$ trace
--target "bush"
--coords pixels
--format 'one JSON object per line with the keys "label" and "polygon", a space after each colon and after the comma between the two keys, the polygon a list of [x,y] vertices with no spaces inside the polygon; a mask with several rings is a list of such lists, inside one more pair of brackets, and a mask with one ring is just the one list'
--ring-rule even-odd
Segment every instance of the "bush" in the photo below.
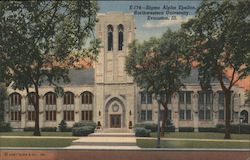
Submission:
{"label": "bush", "polygon": [[172,124],[172,126],[167,126],[164,131],[167,132],[175,132],[175,128]]}
{"label": "bush", "polygon": [[84,121],[82,122],[78,122],[74,123],[73,128],[77,128],[87,126],[92,127],[92,128],[94,131],[97,125],[95,122],[89,121]]}
{"label": "bush", "polygon": [[138,137],[150,137],[150,135],[151,131],[148,129],[137,127],[139,128],[134,128],[135,136]]}
{"label": "bush", "polygon": [[40,131],[45,132],[56,132],[57,131],[57,127],[44,127],[40,129],[42,130]]}
{"label": "bush", "polygon": [[59,123],[58,127],[60,132],[65,132],[67,128],[67,122],[66,124],[65,120],[63,120]]}
{"label": "bush", "polygon": [[250,125],[246,124],[244,124],[238,125],[240,124],[234,125],[235,124],[231,125],[231,133],[239,133],[240,130],[240,134],[250,134]]}
{"label": "bush", "polygon": [[145,122],[146,123],[141,123],[135,124],[133,128],[144,128],[150,130],[152,132],[156,132],[157,130],[157,124],[153,123]]}
{"label": "bush", "polygon": [[65,130],[61,132],[72,132],[72,127],[68,127],[64,129]]}
{"label": "bush", "polygon": [[205,127],[207,128],[203,127],[199,127],[198,130],[200,132],[219,132],[219,129],[214,127]]}
{"label": "bush", "polygon": [[192,127],[180,127],[179,130],[179,132],[194,132],[194,128]]}
{"label": "bush", "polygon": [[25,127],[23,131],[26,131],[24,132],[29,131],[34,131],[34,127]]}
{"label": "bush", "polygon": [[8,132],[12,131],[12,129],[10,125],[10,123],[2,122],[0,122],[0,132]]}
{"label": "bush", "polygon": [[[240,133],[243,134],[250,134],[250,125],[246,124],[238,125],[240,124],[231,124],[231,128],[230,133],[234,133],[238,134],[239,132],[239,126],[240,128]],[[206,128],[201,127],[199,128],[199,132],[215,132],[224,133],[225,131],[225,125],[221,124],[217,124],[215,128],[214,127]]]}
{"label": "bush", "polygon": [[72,129],[72,136],[87,136],[92,133],[94,132],[93,127],[91,126],[84,126],[82,127],[76,127]]}

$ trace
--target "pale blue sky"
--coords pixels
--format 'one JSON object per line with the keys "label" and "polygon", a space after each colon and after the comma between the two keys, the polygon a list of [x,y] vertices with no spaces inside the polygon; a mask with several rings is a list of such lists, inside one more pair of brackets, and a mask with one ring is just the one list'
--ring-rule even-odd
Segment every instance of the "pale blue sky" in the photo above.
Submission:
{"label": "pale blue sky", "polygon": [[[136,39],[137,39],[141,41],[146,40],[150,37],[154,36],[158,37],[162,35],[167,29],[167,28],[171,28],[173,30],[179,29],[181,23],[187,21],[187,19],[192,17],[193,16],[194,16],[196,8],[200,5],[201,0],[172,0],[150,1],[120,1],[114,0],[116,1],[112,1],[98,0],[98,4],[100,8],[99,12],[102,13],[113,11],[128,12],[132,12],[132,14],[135,10],[140,11],[151,11],[146,9],[147,6],[155,7],[160,9],[151,10],[153,11],[164,12],[164,15],[153,16],[156,17],[166,17],[170,18],[173,16],[177,16],[177,20],[148,20],[147,17],[149,16],[139,15],[135,15],[136,29]],[[167,9],[163,9],[163,5],[168,6],[176,7],[176,9],[170,9],[171,12],[180,11],[188,12],[188,15],[184,15],[166,14]],[[179,5],[185,6],[189,8],[194,7],[195,9],[185,9],[183,10],[179,9]],[[134,8],[131,11],[130,7]],[[140,6],[143,8],[139,9],[139,7]]]}

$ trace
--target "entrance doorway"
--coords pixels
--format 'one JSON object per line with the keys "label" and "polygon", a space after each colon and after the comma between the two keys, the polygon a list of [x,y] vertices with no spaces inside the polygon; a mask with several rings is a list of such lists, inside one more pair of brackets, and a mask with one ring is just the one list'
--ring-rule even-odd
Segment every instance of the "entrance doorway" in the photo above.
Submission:
{"label": "entrance doorway", "polygon": [[110,115],[110,127],[113,128],[121,128],[121,115]]}

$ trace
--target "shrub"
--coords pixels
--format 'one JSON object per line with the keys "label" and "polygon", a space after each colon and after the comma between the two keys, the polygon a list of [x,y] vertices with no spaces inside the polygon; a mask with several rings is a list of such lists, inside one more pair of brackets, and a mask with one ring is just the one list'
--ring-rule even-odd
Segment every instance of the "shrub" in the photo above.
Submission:
{"label": "shrub", "polygon": [[[239,130],[241,134],[250,134],[250,125],[248,124],[240,124],[242,125],[236,124],[231,124],[231,128],[230,133],[239,133]],[[219,132],[224,133],[225,131],[225,125],[221,124],[217,124],[219,125],[216,125],[217,132]]]}
{"label": "shrub", "polygon": [[194,128],[192,127],[180,127],[179,130],[179,132],[194,132]]}
{"label": "shrub", "polygon": [[153,123],[145,122],[146,123],[141,123],[135,124],[133,128],[144,128],[150,130],[152,132],[156,132],[157,130],[157,124]]}
{"label": "shrub", "polygon": [[92,128],[94,131],[97,125],[95,122],[89,121],[84,121],[82,122],[78,122],[74,123],[73,128],[75,128],[87,126],[92,127]]}
{"label": "shrub", "polygon": [[219,129],[214,127],[205,127],[207,128],[203,127],[199,127],[198,130],[200,132],[219,132]]}
{"label": "shrub", "polygon": [[175,132],[175,128],[172,124],[172,126],[167,126],[164,131],[167,132]]}
{"label": "shrub", "polygon": [[72,132],[72,127],[68,127],[66,128],[65,128],[63,132]]}
{"label": "shrub", "polygon": [[25,127],[23,131],[26,131],[24,132],[29,131],[34,131],[34,127]]}
{"label": "shrub", "polygon": [[231,125],[231,133],[239,133],[239,130],[241,134],[250,134],[250,125],[246,124],[240,124],[242,125],[236,124],[238,125]]}
{"label": "shrub", "polygon": [[92,126],[85,126],[81,127],[76,127],[72,129],[72,136],[87,136],[92,133],[94,132],[92,131],[94,131]]}
{"label": "shrub", "polygon": [[57,131],[57,127],[44,127],[40,129],[42,130],[40,131],[45,132],[56,132]]}
{"label": "shrub", "polygon": [[138,137],[150,137],[150,135],[151,131],[148,129],[137,127],[139,128],[134,128],[135,136]]}
{"label": "shrub", "polygon": [[10,123],[2,122],[0,122],[0,132],[8,132],[12,131],[12,129],[10,125]]}
{"label": "shrub", "polygon": [[58,127],[60,132],[65,132],[67,128],[67,122],[66,124],[65,120],[63,120],[59,123]]}

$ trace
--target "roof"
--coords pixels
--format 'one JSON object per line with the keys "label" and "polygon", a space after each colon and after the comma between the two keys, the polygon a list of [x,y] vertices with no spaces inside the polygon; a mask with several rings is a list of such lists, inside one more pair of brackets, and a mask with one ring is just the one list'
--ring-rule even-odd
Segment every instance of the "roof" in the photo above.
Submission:
{"label": "roof", "polygon": [[[95,82],[94,76],[95,70],[94,68],[89,68],[85,69],[69,69],[69,74],[70,82],[68,83],[60,82],[59,85],[93,85]],[[187,78],[182,79],[182,82],[187,85],[188,84],[195,84],[199,85],[200,83],[198,79],[198,70],[197,68],[193,68],[191,71],[190,76],[186,77]],[[214,81],[213,79],[211,83],[219,83],[219,81],[215,79]],[[227,83],[229,82],[227,78],[225,76],[224,82]],[[49,85],[45,81],[43,85]]]}
{"label": "roof", "polygon": [[[198,68],[192,68],[192,69],[189,76],[183,79],[182,80],[183,83],[186,84],[200,84],[198,77],[199,75]],[[213,83],[218,83],[220,82],[216,79],[214,79],[210,82]],[[224,76],[224,81],[225,83],[229,83],[228,79],[225,77]]]}
{"label": "roof", "polygon": [[[66,85],[93,85],[95,81],[94,78],[94,69],[92,68],[88,68],[86,69],[69,69],[68,78],[69,76],[70,81],[69,83],[65,83],[61,81],[62,82],[56,83],[59,85],[63,85],[61,86]],[[45,86],[50,84],[48,82],[44,82],[42,85]]]}
{"label": "roof", "polygon": [[71,81],[69,84],[74,85],[90,85],[94,84],[95,80],[94,79],[94,68],[89,68],[85,69],[70,69],[69,72],[69,77]]}

